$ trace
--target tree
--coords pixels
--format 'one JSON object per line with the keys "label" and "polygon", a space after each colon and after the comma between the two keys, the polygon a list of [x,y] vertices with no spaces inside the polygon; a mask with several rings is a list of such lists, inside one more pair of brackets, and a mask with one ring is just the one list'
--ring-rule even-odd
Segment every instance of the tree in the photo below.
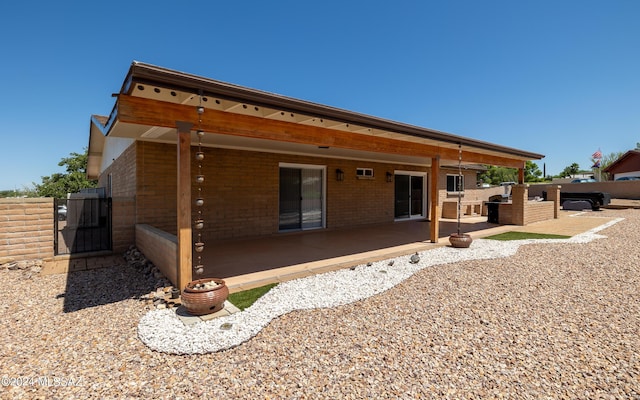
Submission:
{"label": "tree", "polygon": [[34,188],[25,186],[21,189],[7,190],[0,191],[0,198],[21,197],[34,197],[36,196]]}
{"label": "tree", "polygon": [[565,167],[565,169],[560,173],[560,177],[562,178],[571,177],[579,172],[580,170],[579,164],[575,163],[573,163],[569,166]]}
{"label": "tree", "polygon": [[[613,152],[611,153],[603,156],[600,162],[600,170],[604,169],[620,158],[625,153],[623,152]],[[602,173],[602,179],[604,180],[608,180],[609,178],[608,173]]]}
{"label": "tree", "polygon": [[540,182],[544,180],[542,176],[542,171],[540,171],[538,166],[535,162],[531,161],[526,161],[524,171],[524,178],[525,182]]}
{"label": "tree", "polygon": [[489,165],[486,171],[480,174],[479,177],[484,183],[488,183],[493,185],[497,185],[503,182],[517,181],[517,170],[513,168],[500,167]]}
{"label": "tree", "polygon": [[[479,179],[484,183],[488,183],[496,186],[502,182],[518,182],[518,170],[514,168],[500,167],[489,165],[487,165],[487,170],[479,175]],[[537,164],[532,161],[526,161],[524,172],[524,176],[525,182],[539,182],[544,180]]]}
{"label": "tree", "polygon": [[57,165],[65,167],[66,173],[55,173],[49,176],[43,176],[41,184],[34,184],[36,195],[43,197],[66,198],[67,193],[75,193],[85,188],[92,188],[97,186],[97,181],[88,179],[86,175],[88,156],[88,150],[85,148],[84,154],[74,153],[70,153],[70,157],[64,158]]}

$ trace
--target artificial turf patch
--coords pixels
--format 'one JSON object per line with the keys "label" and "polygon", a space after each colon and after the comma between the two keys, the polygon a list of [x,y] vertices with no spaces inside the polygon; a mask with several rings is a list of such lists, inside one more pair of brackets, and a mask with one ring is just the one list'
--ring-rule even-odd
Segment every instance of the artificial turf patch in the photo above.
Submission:
{"label": "artificial turf patch", "polygon": [[567,239],[572,236],[549,234],[534,233],[524,232],[519,232],[511,231],[485,237],[485,239],[508,241],[506,240],[515,240],[538,239]]}
{"label": "artificial turf patch", "polygon": [[259,287],[235,293],[230,294],[228,297],[228,301],[235,305],[238,309],[243,310],[251,306],[257,299],[261,297],[265,294],[271,289],[277,285],[277,283],[273,283]]}

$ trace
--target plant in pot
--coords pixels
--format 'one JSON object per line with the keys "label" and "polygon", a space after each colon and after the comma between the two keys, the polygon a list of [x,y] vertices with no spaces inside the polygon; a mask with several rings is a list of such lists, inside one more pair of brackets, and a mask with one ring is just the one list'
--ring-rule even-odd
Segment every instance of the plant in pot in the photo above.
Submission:
{"label": "plant in pot", "polygon": [[459,248],[467,248],[472,244],[472,239],[470,235],[465,233],[461,233],[461,211],[462,189],[463,191],[462,182],[462,168],[461,170],[462,153],[461,144],[459,144],[459,158],[458,169],[457,190],[458,194],[457,215],[457,232],[450,235],[449,240],[452,247]]}

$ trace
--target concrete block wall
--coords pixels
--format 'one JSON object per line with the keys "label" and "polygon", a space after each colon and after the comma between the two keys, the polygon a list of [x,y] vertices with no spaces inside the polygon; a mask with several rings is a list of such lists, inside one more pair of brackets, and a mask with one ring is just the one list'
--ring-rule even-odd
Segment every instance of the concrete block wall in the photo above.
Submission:
{"label": "concrete block wall", "polygon": [[0,199],[0,263],[34,259],[51,260],[54,255],[54,203],[52,198],[20,198],[16,199]]}
{"label": "concrete block wall", "polygon": [[[603,181],[605,182],[583,183],[562,183],[562,192],[606,192],[610,194],[612,198],[625,199],[640,199],[640,181]],[[557,184],[532,184],[529,189],[529,197],[539,196],[542,197],[542,192],[547,191],[552,187],[557,186]]]}

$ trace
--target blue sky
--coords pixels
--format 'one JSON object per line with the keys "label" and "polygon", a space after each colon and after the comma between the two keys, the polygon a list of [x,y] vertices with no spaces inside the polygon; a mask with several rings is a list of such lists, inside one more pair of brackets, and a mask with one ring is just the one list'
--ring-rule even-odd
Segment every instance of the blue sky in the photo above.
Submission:
{"label": "blue sky", "polygon": [[257,1],[227,2],[140,0],[103,2],[75,1],[3,2],[0,6],[0,37],[2,41],[0,115],[0,190],[22,188],[62,169],[56,165],[60,159],[87,147],[90,115],[107,115],[115,104],[111,94],[119,90],[131,62],[135,60],[297,98],[540,153],[547,155],[538,165],[549,174],[556,174],[573,162],[588,170],[592,153],[599,149],[605,154],[633,149],[640,138],[640,0],[548,0],[334,1]]}

